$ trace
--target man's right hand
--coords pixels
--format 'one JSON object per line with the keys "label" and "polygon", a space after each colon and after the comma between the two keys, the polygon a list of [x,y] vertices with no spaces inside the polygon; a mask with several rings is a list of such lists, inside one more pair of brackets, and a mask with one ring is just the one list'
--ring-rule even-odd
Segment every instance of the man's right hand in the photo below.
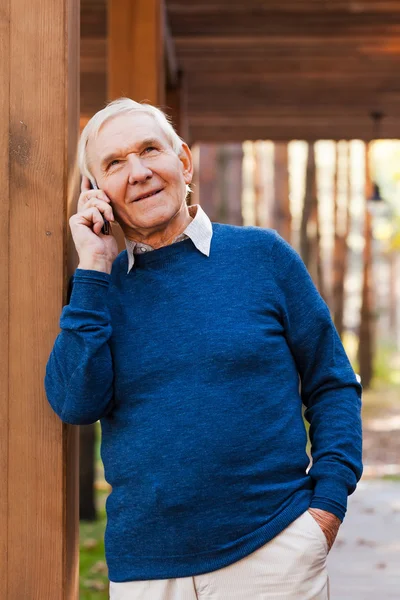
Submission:
{"label": "man's right hand", "polygon": [[95,270],[110,273],[114,261],[118,253],[117,243],[111,231],[109,235],[102,234],[101,231],[104,223],[102,214],[110,222],[114,222],[114,217],[109,199],[103,191],[99,190],[91,189],[89,180],[85,177],[82,178],[81,193],[78,203],[78,212],[70,218],[69,222],[74,243],[79,256],[79,264],[77,268]]}

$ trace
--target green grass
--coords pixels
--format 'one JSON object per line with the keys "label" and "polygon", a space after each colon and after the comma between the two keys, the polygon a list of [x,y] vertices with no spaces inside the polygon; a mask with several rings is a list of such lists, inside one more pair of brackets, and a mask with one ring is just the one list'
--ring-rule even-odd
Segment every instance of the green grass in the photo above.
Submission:
{"label": "green grass", "polygon": [[80,600],[108,600],[108,575],[105,561],[104,546],[104,533],[106,521],[105,510],[104,506],[107,492],[102,490],[98,490],[96,496],[99,520],[93,523],[80,522]]}
{"label": "green grass", "polygon": [[390,481],[398,483],[400,483],[400,476],[399,474],[395,474],[391,475],[389,474],[385,474],[387,475],[383,475],[382,479],[386,481]]}
{"label": "green grass", "polygon": [[396,387],[399,390],[400,378],[400,373],[399,354],[394,346],[388,343],[380,343],[374,355],[373,368],[374,374],[372,384],[372,389],[383,385]]}

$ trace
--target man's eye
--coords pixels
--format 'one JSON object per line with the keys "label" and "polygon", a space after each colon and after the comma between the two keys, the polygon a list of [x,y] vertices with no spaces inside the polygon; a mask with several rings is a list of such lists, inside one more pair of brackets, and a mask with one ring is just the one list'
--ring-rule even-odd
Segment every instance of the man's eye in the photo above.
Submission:
{"label": "man's eye", "polygon": [[110,168],[120,163],[119,159],[115,159],[113,160],[109,163],[107,168]]}
{"label": "man's eye", "polygon": [[156,148],[152,146],[149,146],[145,148],[144,153],[149,153],[153,151],[154,151],[158,150]]}

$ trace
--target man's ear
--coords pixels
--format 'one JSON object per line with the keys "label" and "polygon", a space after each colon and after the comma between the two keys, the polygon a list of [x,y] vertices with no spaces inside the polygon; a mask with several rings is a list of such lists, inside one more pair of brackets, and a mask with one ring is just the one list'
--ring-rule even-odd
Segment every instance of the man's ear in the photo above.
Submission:
{"label": "man's ear", "polygon": [[193,176],[193,161],[192,154],[187,144],[183,143],[179,156],[182,166],[184,179],[186,184],[188,185],[191,183]]}

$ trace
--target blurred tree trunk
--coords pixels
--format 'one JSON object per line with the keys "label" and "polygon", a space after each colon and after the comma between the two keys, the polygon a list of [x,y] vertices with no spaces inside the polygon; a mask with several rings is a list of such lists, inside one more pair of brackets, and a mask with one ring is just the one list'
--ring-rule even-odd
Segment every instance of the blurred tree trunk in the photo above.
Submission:
{"label": "blurred tree trunk", "polygon": [[79,500],[79,514],[80,520],[95,521],[97,517],[95,502],[95,447],[96,433],[95,424],[85,425],[80,426],[80,456],[79,460],[80,464],[79,483],[80,487]]}
{"label": "blurred tree trunk", "polygon": [[314,191],[316,173],[315,160],[313,145],[309,144],[308,147],[308,152],[306,172],[304,200],[300,230],[300,254],[308,270],[310,266],[310,251],[309,228],[309,223],[311,218],[313,206],[313,198],[315,194],[315,189]]}
{"label": "blurred tree trunk", "polygon": [[243,225],[242,212],[242,192],[243,184],[242,180],[243,156],[243,151],[242,144],[237,143],[235,144],[225,144],[220,146],[218,150],[218,171],[217,176],[219,188],[219,197],[220,201],[217,210],[217,219],[219,222],[237,225]]}
{"label": "blurred tree trunk", "polygon": [[300,253],[303,260],[322,297],[326,296],[325,295],[323,273],[321,260],[320,241],[320,231],[318,213],[318,205],[316,173],[315,148],[315,144],[309,144],[307,162],[305,192],[300,232]]}
{"label": "blurred tree trunk", "polygon": [[198,167],[194,175],[193,188],[191,200],[191,204],[200,204],[212,222],[217,221],[220,201],[217,175],[218,160],[217,162],[218,150],[217,145],[213,144],[207,144],[201,143],[196,147],[195,154]]}
{"label": "blurred tree trunk", "polygon": [[313,255],[315,256],[316,284],[321,295],[325,300],[326,296],[322,261],[321,244],[320,226],[319,211],[319,199],[316,193],[313,209],[313,220],[315,224],[315,237],[313,241]]}
{"label": "blurred tree trunk", "polygon": [[[254,168],[254,192],[255,196],[254,217],[254,226],[263,227],[263,219],[262,217],[264,205],[266,201],[264,182],[264,170],[265,166],[264,162],[264,158],[262,150],[262,146],[257,142],[253,142]],[[268,215],[269,224],[270,226],[270,215]]]}
{"label": "blurred tree trunk", "polygon": [[338,200],[340,185],[339,181],[340,177],[339,158],[339,145],[336,143],[336,172],[334,196],[334,245],[333,268],[332,302],[334,322],[339,335],[343,336],[343,327],[345,292],[345,279],[347,271],[348,257],[348,237],[350,229],[350,212],[351,178],[350,145],[348,143],[347,156],[345,201],[345,206],[339,206]]}
{"label": "blurred tree trunk", "polygon": [[390,282],[390,286],[389,317],[389,324],[392,338],[395,343],[397,340],[398,316],[397,309],[398,311],[397,286],[397,252],[394,250],[390,251],[388,256],[389,264]]}
{"label": "blurred tree trunk", "polygon": [[274,148],[274,227],[283,238],[289,243],[291,242],[291,237],[292,217],[290,208],[289,187],[288,143],[275,143]]}
{"label": "blurred tree trunk", "polygon": [[366,144],[366,183],[365,188],[366,192],[364,232],[365,243],[363,257],[363,274],[362,297],[360,320],[359,341],[358,357],[359,361],[359,370],[362,384],[365,389],[369,388],[372,380],[373,372],[373,317],[372,294],[372,220],[368,205],[368,199],[371,195],[372,188],[370,179],[369,156],[369,146]]}

